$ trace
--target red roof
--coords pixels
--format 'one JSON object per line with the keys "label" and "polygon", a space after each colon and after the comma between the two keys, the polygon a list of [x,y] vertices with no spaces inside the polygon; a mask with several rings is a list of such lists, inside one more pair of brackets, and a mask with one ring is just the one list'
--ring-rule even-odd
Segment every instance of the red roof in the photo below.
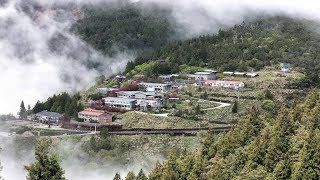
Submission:
{"label": "red roof", "polygon": [[92,115],[99,116],[104,114],[106,112],[103,111],[91,109],[86,109],[78,113],[81,114],[88,115]]}

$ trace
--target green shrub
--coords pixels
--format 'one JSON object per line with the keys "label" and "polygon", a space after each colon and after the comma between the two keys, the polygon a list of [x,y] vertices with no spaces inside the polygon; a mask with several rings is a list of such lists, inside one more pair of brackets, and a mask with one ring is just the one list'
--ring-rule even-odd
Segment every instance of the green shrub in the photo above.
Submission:
{"label": "green shrub", "polygon": [[271,100],[264,100],[262,103],[262,108],[269,111],[273,110],[275,107],[275,103]]}

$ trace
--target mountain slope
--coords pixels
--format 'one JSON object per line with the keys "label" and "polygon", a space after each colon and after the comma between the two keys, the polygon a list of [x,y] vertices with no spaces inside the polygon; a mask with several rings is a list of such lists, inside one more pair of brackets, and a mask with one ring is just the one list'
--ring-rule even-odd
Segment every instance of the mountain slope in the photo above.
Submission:
{"label": "mountain slope", "polygon": [[319,117],[320,99],[319,89],[311,92],[304,102],[291,109],[283,107],[278,113],[277,117],[269,117],[261,114],[257,110],[253,109],[252,113],[238,122],[233,131],[224,134],[216,135],[209,133],[208,137],[202,142],[202,146],[195,152],[182,154],[178,159],[176,152],[171,152],[167,160],[161,166],[158,162],[149,175],[149,179],[320,179],[319,167],[320,163],[319,145],[320,135]]}
{"label": "mountain slope", "polygon": [[105,54],[110,55],[118,51],[131,50],[135,50],[140,51],[159,47],[166,44],[169,40],[170,34],[173,32],[172,27],[166,16],[167,11],[157,7],[150,7],[150,11],[142,11],[137,5],[129,3],[125,3],[122,5],[117,4],[114,8],[112,5],[98,8],[89,7],[85,8],[85,13],[84,18],[78,20],[73,29],[76,33],[80,35],[82,39],[92,45],[95,49],[99,50]]}
{"label": "mountain slope", "polygon": [[308,28],[307,22],[292,19],[284,17],[273,17],[271,18],[261,19],[254,22],[244,23],[227,30],[221,30],[218,34],[199,37],[190,40],[177,42],[164,46],[150,54],[141,56],[134,61],[128,63],[126,72],[130,72],[135,66],[151,60],[165,59],[172,72],[179,72],[179,65],[185,64],[193,66],[203,66],[207,65],[212,68],[222,71],[226,70],[231,71],[237,70],[240,71],[258,70],[266,66],[276,64],[280,62],[285,62],[290,63],[294,66],[299,66],[307,69],[306,72],[320,72],[320,64],[318,60],[320,56],[320,37]]}

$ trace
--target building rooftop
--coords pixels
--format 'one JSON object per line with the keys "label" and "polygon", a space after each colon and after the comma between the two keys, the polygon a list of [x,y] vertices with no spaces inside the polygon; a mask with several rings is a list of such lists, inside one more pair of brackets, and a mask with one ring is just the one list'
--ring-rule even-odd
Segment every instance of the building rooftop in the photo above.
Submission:
{"label": "building rooftop", "polygon": [[211,69],[208,69],[204,70],[204,72],[217,73],[217,71]]}
{"label": "building rooftop", "polygon": [[239,81],[235,81],[221,80],[208,80],[204,82],[209,83],[225,83],[236,84],[240,84],[244,82]]}
{"label": "building rooftop", "polygon": [[168,86],[172,84],[157,83],[148,83],[142,82],[144,83],[138,83],[141,85],[154,86]]}
{"label": "building rooftop", "polygon": [[136,101],[135,99],[124,98],[112,97],[107,97],[103,99],[106,101],[104,102],[119,102],[120,101],[126,103],[130,103]]}
{"label": "building rooftop", "polygon": [[120,91],[115,93],[120,94],[125,94],[130,95],[143,94],[147,96],[154,96],[159,95],[155,92],[151,91],[152,92],[137,91]]}
{"label": "building rooftop", "polygon": [[120,94],[134,95],[142,91],[119,91],[115,93]]}
{"label": "building rooftop", "polygon": [[103,111],[92,109],[86,109],[80,112],[79,113],[79,114],[94,115],[99,116],[105,114],[105,112]]}
{"label": "building rooftop", "polygon": [[246,73],[246,76],[258,76],[260,74],[256,73]]}
{"label": "building rooftop", "polygon": [[35,115],[40,116],[44,116],[56,118],[60,118],[64,115],[55,112],[51,112],[46,110],[39,112]]}
{"label": "building rooftop", "polygon": [[246,73],[240,72],[234,72],[235,75],[244,75]]}
{"label": "building rooftop", "polygon": [[209,75],[213,73],[210,72],[196,72],[195,75]]}

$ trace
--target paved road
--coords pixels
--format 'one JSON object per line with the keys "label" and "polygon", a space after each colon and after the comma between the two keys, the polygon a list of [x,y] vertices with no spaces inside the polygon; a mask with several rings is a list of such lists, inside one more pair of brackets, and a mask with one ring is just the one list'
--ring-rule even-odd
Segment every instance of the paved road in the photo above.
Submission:
{"label": "paved road", "polygon": [[146,134],[144,135],[151,134],[161,134],[180,135],[198,135],[196,134],[200,131],[206,131],[210,130],[214,132],[215,133],[229,132],[232,128],[232,126],[226,126],[224,127],[206,128],[186,128],[178,129],[180,128],[166,129],[124,129],[120,130],[112,131],[109,132],[110,135],[129,135]]}
{"label": "paved road", "polygon": [[225,103],[213,101],[208,101],[210,102],[220,104],[220,105],[216,107],[203,109],[203,111],[214,110],[214,109],[218,109],[230,106],[232,105],[229,103]]}
{"label": "paved road", "polygon": [[[202,99],[198,99],[199,102],[206,102],[219,104],[219,106],[210,108],[202,109],[204,111],[212,110],[217,109],[219,109],[230,106],[232,105],[230,103],[226,103],[215,101],[211,101]],[[145,112],[135,111],[136,113],[143,114],[147,114],[155,116],[164,117],[168,117],[168,114],[170,113],[157,114],[147,113]]]}

